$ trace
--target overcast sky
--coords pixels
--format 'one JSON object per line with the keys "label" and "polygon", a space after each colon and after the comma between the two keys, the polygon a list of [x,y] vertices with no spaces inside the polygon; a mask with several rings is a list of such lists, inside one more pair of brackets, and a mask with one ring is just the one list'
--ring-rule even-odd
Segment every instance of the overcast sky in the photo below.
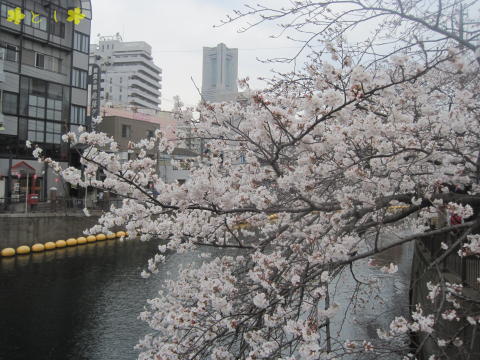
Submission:
{"label": "overcast sky", "polygon": [[[125,41],[145,41],[152,46],[155,63],[163,69],[162,98],[162,109],[167,110],[171,109],[173,96],[179,95],[187,105],[195,105],[200,98],[190,78],[193,77],[198,86],[201,87],[202,59],[202,46],[212,47],[223,41],[230,48],[239,48],[239,79],[249,76],[252,80],[262,76],[268,76],[273,65],[259,63],[256,58],[290,56],[297,50],[292,43],[285,39],[271,39],[269,36],[276,32],[273,25],[265,26],[240,34],[236,31],[246,22],[241,22],[217,28],[212,27],[217,24],[235,9],[243,8],[244,0],[116,0],[92,0],[93,13],[92,34],[92,43],[98,43],[97,33],[106,36],[120,33]],[[261,87],[260,81],[251,81],[255,88]],[[275,0],[276,4],[283,0]]]}

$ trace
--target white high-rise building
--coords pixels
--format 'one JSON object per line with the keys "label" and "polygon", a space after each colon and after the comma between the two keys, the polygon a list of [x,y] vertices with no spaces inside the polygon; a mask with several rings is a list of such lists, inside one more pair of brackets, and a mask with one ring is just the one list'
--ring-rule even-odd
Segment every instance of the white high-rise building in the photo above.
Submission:
{"label": "white high-rise building", "polygon": [[222,42],[215,47],[211,48],[207,47],[203,47],[203,66],[202,89],[202,98],[208,102],[215,102],[232,101],[236,100],[238,93],[237,81],[238,75],[238,49],[229,49]]}
{"label": "white high-rise building", "polygon": [[101,37],[99,43],[91,46],[91,56],[90,63],[99,65],[101,70],[101,102],[102,106],[109,105],[148,109],[156,110],[160,110],[161,98],[161,93],[162,69],[154,64],[151,54],[152,50],[151,46],[147,43],[142,41],[132,42],[123,42],[119,34],[115,36]]}

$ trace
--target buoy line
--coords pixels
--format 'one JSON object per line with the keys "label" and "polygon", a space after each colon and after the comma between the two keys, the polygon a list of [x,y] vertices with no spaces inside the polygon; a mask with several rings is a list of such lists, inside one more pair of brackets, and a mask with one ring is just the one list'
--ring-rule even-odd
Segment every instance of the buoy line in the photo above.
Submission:
{"label": "buoy line", "polygon": [[92,243],[99,241],[112,240],[117,238],[121,238],[128,237],[128,233],[124,231],[119,231],[115,233],[104,234],[90,235],[86,237],[70,238],[66,240],[58,240],[54,242],[50,241],[45,243],[37,243],[31,246],[23,245],[19,246],[15,249],[16,248],[6,248],[2,249],[0,253],[2,257],[12,257],[16,255],[26,255],[32,253],[37,253],[59,249]]}

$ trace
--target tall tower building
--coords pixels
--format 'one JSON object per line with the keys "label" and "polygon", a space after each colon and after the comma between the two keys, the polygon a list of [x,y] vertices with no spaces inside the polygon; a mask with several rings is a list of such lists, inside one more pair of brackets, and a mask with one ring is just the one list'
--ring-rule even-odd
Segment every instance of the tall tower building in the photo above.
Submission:
{"label": "tall tower building", "polygon": [[236,100],[238,93],[237,81],[238,75],[238,49],[228,49],[225,44],[221,43],[212,48],[206,47],[203,48],[203,64],[202,93],[203,99],[209,102],[215,102],[232,101]]}
{"label": "tall tower building", "polygon": [[152,50],[151,46],[147,43],[142,41],[134,42],[124,42],[119,34],[115,36],[108,36],[101,37],[99,43],[91,46],[91,51],[90,62],[100,66],[101,74],[101,105],[107,104],[156,110],[160,110],[161,98],[161,93],[162,69],[154,64],[151,54]]}

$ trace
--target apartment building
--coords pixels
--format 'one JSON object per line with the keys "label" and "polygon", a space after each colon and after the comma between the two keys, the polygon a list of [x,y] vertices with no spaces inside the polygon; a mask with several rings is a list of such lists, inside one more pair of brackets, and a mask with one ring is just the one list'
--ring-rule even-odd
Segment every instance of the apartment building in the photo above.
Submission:
{"label": "apartment building", "polygon": [[0,198],[35,193],[46,196],[48,189],[54,186],[60,189],[59,178],[48,169],[33,159],[32,150],[26,147],[27,140],[40,146],[45,154],[60,162],[63,166],[67,166],[71,160],[74,151],[61,141],[62,134],[81,125],[88,125],[87,116],[87,91],[90,33],[92,13],[90,0],[0,0],[0,115]]}
{"label": "apartment building", "polygon": [[160,110],[161,101],[162,75],[162,69],[156,65],[153,60],[151,46],[147,43],[142,41],[128,42],[124,42],[119,34],[112,36],[106,36],[100,37],[99,43],[91,46],[91,63],[100,66],[101,80],[100,98],[102,106],[122,106],[137,109],[145,109]]}

